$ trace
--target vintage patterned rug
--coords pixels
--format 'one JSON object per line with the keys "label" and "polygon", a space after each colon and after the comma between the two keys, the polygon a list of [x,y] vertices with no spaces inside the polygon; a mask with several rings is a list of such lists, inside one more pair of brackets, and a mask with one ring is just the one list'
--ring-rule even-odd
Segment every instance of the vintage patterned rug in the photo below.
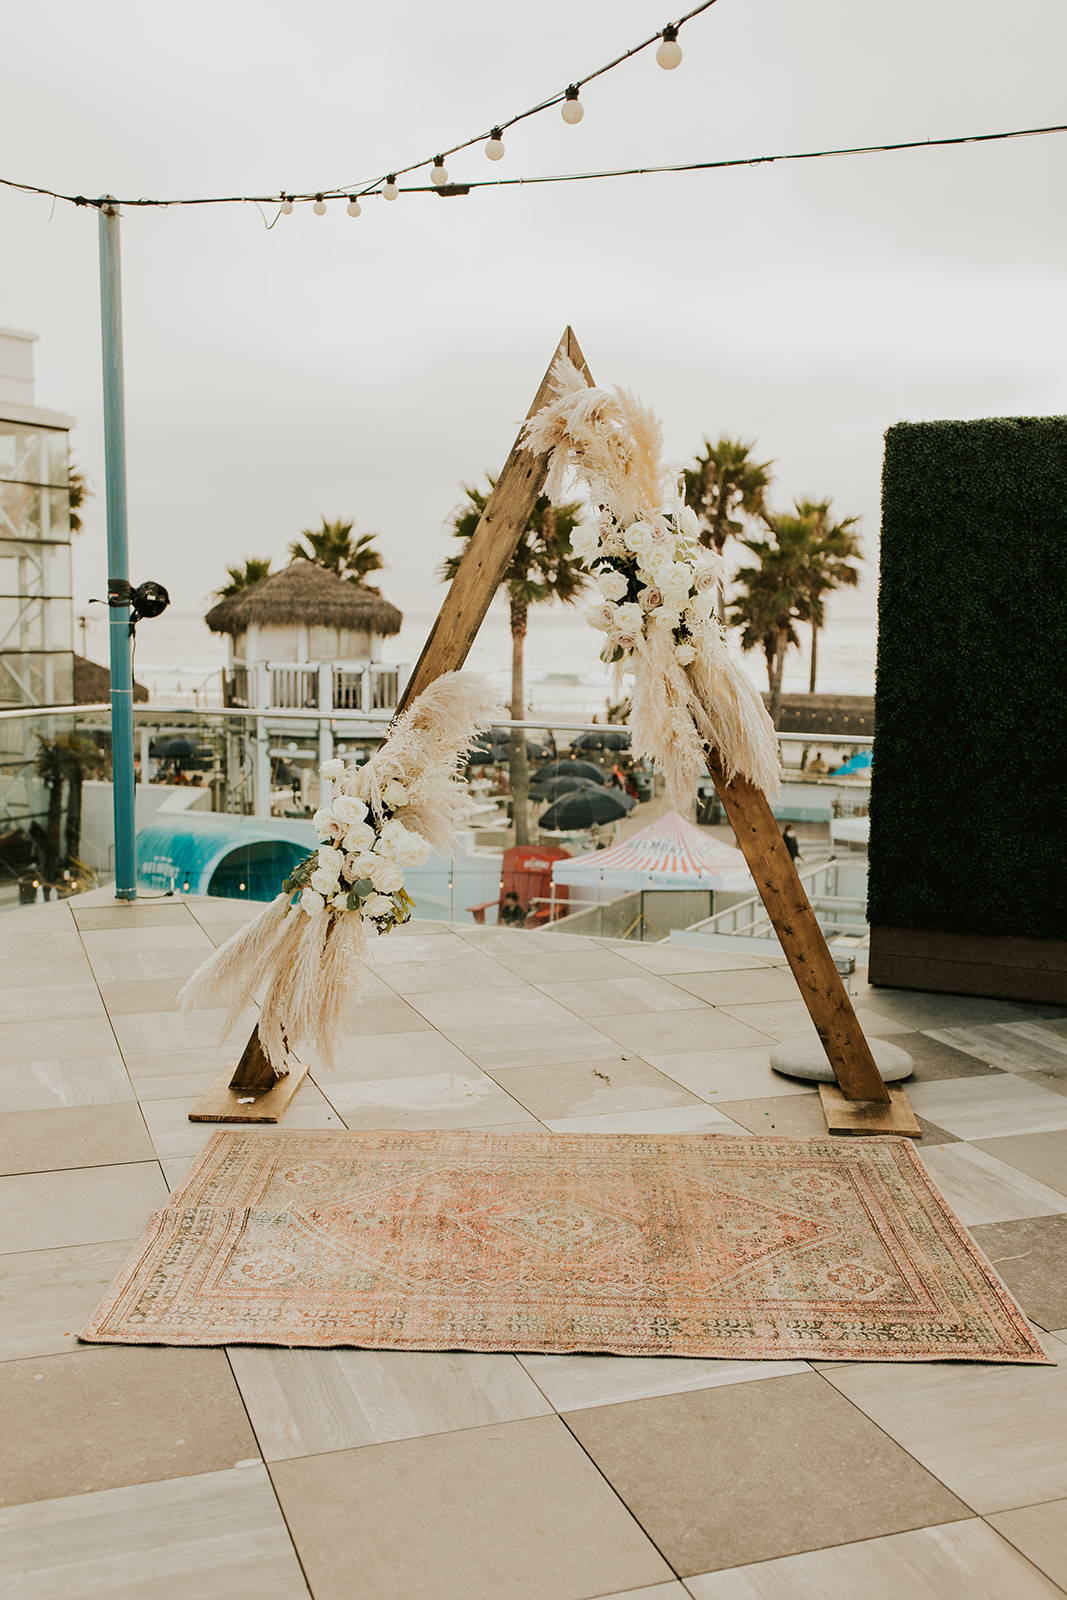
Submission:
{"label": "vintage patterned rug", "polygon": [[81,1337],[86,1341],[180,1345],[251,1344],[747,1358],[821,1357],[885,1361],[974,1360],[1037,1363],[1046,1359],[1020,1311],[933,1185],[906,1138],[796,1140],[723,1136],[280,1131],[218,1131],[149,1230]]}

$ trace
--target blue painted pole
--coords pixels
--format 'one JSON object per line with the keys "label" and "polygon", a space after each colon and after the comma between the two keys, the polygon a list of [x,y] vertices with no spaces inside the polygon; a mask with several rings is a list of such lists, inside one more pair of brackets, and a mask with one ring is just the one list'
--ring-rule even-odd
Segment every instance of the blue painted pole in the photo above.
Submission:
{"label": "blue painted pole", "polygon": [[120,220],[117,206],[105,203],[98,208],[107,520],[110,688],[116,899],[136,899],[134,731],[128,556],[120,254]]}

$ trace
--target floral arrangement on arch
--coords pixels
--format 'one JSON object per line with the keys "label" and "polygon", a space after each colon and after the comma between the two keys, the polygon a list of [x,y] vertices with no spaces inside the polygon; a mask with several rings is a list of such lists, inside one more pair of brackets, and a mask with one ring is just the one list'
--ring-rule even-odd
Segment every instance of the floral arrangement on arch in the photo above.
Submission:
{"label": "floral arrangement on arch", "polygon": [[777,735],[758,693],[731,652],[716,611],[723,566],[720,556],[699,546],[697,521],[663,460],[661,426],[655,414],[624,390],[592,387],[565,355],[553,368],[553,398],[527,422],[522,436],[527,449],[548,457],[547,495],[561,501],[573,475],[583,484],[593,512],[572,534],[571,546],[593,576],[602,598],[585,612],[587,621],[606,635],[603,658],[633,673],[631,740],[634,755],[652,758],[664,775],[669,804],[685,812],[713,751],[728,780],[740,774],[769,796],[778,792],[780,777]]}
{"label": "floral arrangement on arch", "polygon": [[179,996],[182,1007],[227,1007],[227,1031],[254,997],[261,999],[257,1033],[264,1052],[279,1077],[287,1072],[290,1053],[312,1049],[323,1066],[332,1064],[345,1007],[358,990],[369,938],[386,933],[409,919],[414,903],[405,886],[405,871],[423,864],[434,849],[447,850],[454,844],[456,823],[470,810],[471,801],[459,775],[472,738],[491,724],[497,706],[493,689],[477,675],[455,672],[439,676],[394,722],[384,742],[362,767],[337,760],[322,765],[321,776],[337,783],[333,797],[312,818],[320,843],[293,870],[276,898],[253,921],[223,944],[190,978]]}

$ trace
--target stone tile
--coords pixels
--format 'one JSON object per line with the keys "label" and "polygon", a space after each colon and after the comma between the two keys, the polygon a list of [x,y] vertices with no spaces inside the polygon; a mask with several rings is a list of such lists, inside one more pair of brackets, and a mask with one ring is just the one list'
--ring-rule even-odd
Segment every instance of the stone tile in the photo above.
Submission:
{"label": "stone tile", "polygon": [[439,1072],[462,1073],[471,1071],[471,1062],[453,1043],[427,1025],[423,1025],[419,1031],[366,1035],[349,1041],[339,1050],[337,1067],[330,1069],[319,1069],[318,1080],[327,1089],[337,1082],[428,1075]]}
{"label": "stone tile", "polygon": [[1033,1180],[982,1150],[958,1141],[923,1153],[924,1162],[935,1183],[964,1224],[971,1226],[1067,1213],[1067,1197]]}
{"label": "stone tile", "polygon": [[0,1512],[0,1591],[25,1600],[202,1600],[307,1600],[308,1592],[264,1466],[258,1462],[241,1468],[145,1483],[21,1505]]}
{"label": "stone tile", "polygon": [[139,1055],[167,1054],[190,1049],[224,1049],[231,1039],[238,1055],[256,1020],[257,1013],[251,1008],[238,1019],[230,1035],[224,1038],[223,1031],[228,1013],[225,1009],[184,1011],[176,1010],[118,1015],[111,1020],[121,1051]]}
{"label": "stone tile", "polygon": [[769,1045],[767,1035],[745,1024],[722,1010],[708,1009],[598,1018],[595,1026],[618,1043],[650,1060],[653,1055],[660,1059],[663,1055]]}
{"label": "stone tile", "polygon": [[546,1120],[546,1126],[555,1133],[668,1133],[745,1135],[746,1131],[709,1105],[699,1104],[649,1109],[641,1111],[617,1112],[589,1117],[578,1117]]}
{"label": "stone tile", "polygon": [[[726,1013],[779,1041],[800,1037],[815,1031],[803,1000],[791,1000],[723,1007]],[[907,1025],[876,1013],[856,1008],[856,1014],[862,1028],[869,1037],[884,1037],[909,1030]]]}
{"label": "stone tile", "polygon": [[1067,1129],[1040,1133],[991,1138],[977,1143],[976,1147],[1059,1192],[1067,1192]]}
{"label": "stone tile", "polygon": [[199,1049],[147,1054],[130,1052],[125,1057],[125,1064],[139,1102],[186,1097],[191,1101],[207,1092],[226,1071],[232,1074],[239,1058],[242,1042],[236,1040],[219,1048],[204,1047]]}
{"label": "stone tile", "polygon": [[617,1059],[620,1053],[618,1045],[596,1027],[572,1017],[567,1025],[544,1024],[513,1026],[494,1025],[468,1028],[446,1027],[442,1030],[470,1060],[486,1070],[518,1067],[558,1061]]}
{"label": "stone tile", "polygon": [[802,1373],[566,1413],[566,1423],[681,1577],[904,1530],[966,1516],[966,1508],[925,1470],[839,1396],[815,1373]]}
{"label": "stone tile", "polygon": [[[822,1376],[953,1492],[979,1513],[1006,1510],[1064,1496],[1067,1491],[1067,1452],[1063,1450],[1067,1419],[1067,1347],[1049,1338],[1045,1345],[1060,1365],[1052,1367],[963,1364],[843,1364],[822,1368]],[[1003,1225],[1018,1228],[1039,1226],[1033,1222]]]}
{"label": "stone tile", "polygon": [[552,1406],[512,1355],[490,1354],[262,1348],[232,1347],[229,1357],[264,1457],[272,1461],[548,1414]]}
{"label": "stone tile", "polygon": [[[394,1033],[407,1033],[425,1030],[429,1025],[416,1009],[403,998],[392,994],[385,996],[368,998],[350,1007],[344,1017],[342,1041],[361,1041],[364,1037]],[[346,1054],[343,1042],[339,1049],[339,1055]]]}
{"label": "stone tile", "polygon": [[722,1359],[627,1357],[584,1355],[530,1355],[518,1358],[558,1412],[627,1402],[727,1384],[766,1379],[810,1370],[805,1361],[750,1361]]}
{"label": "stone tile", "polygon": [[0,1453],[0,1505],[15,1505],[195,1473],[223,1470],[259,1454],[224,1350],[115,1345],[99,1347],[90,1358],[75,1352],[0,1364],[0,1408],[13,1435],[22,1441],[20,1451]]}
{"label": "stone tile", "polygon": [[6,1112],[0,1113],[0,1174],[31,1173],[61,1169],[151,1161],[155,1155],[138,1106],[122,1103]]}
{"label": "stone tile", "polygon": [[104,1006],[91,973],[87,971],[84,981],[63,985],[56,984],[28,985],[18,988],[7,988],[0,992],[0,1012],[3,1018],[5,1033],[10,1025],[18,1023],[34,1023],[56,1019],[105,1018]]}
{"label": "stone tile", "polygon": [[1041,1023],[1020,1020],[1012,1023],[1001,1023],[984,1026],[956,1027],[930,1029],[931,1036],[941,1042],[964,1051],[1002,1069],[1020,1071],[1035,1071],[1041,1069],[1067,1070],[1067,1038],[1055,1028],[1045,1026]]}
{"label": "stone tile", "polygon": [[[1067,1325],[1067,1221],[1061,1216],[1048,1216],[976,1227],[971,1230],[976,1242],[989,1258],[1027,1315],[1044,1329],[1052,1330]],[[1067,1352],[1055,1359],[1067,1361]]]}
{"label": "stone tile", "polygon": [[1021,1020],[1017,1002],[984,997],[903,990],[872,986],[865,981],[853,979],[853,995],[855,1002],[867,1008],[904,1022],[917,1029],[990,1024],[1002,1021],[1009,1022]]}
{"label": "stone tile", "polygon": [[686,974],[676,974],[672,982],[710,1004],[722,1007],[795,1000],[797,993],[796,983],[788,967],[765,967],[735,971]]}
{"label": "stone tile", "polygon": [[99,906],[93,907],[74,905],[72,910],[75,923],[81,932],[93,932],[103,929],[140,929],[148,927],[161,927],[188,926],[191,920],[191,912],[183,902],[174,900],[154,904],[146,901],[113,904],[109,907]]}
{"label": "stone tile", "polygon": [[704,1005],[700,999],[659,978],[635,974],[631,977],[545,984],[540,985],[541,992],[579,1017],[615,1016],[636,1013],[697,1009]]}
{"label": "stone tile", "polygon": [[279,1462],[271,1474],[316,1600],[352,1600],[354,1572],[368,1600],[408,1600],[432,1593],[433,1600],[576,1600],[670,1580],[674,1575],[559,1419],[543,1417]]}
{"label": "stone tile", "polygon": [[671,943],[633,943],[628,941],[623,945],[616,945],[612,947],[619,956],[653,973],[668,974],[733,971],[763,968],[774,962],[774,957],[763,957],[734,951],[693,948]]}
{"label": "stone tile", "polygon": [[451,1037],[457,1032],[475,1028],[495,1027],[521,1031],[546,1027],[580,1027],[573,1014],[530,985],[519,984],[505,989],[480,990],[474,987],[454,990],[450,993],[427,993],[410,996],[410,1003],[428,1023]]}
{"label": "stone tile", "polygon": [[521,945],[513,954],[504,949],[494,952],[494,959],[511,970],[528,984],[549,984],[557,982],[584,981],[631,977],[633,973],[632,966],[620,955],[611,950],[599,948],[583,949],[561,949],[557,952],[531,953]]}
{"label": "stone tile", "polygon": [[51,1018],[23,1022],[6,1020],[0,1034],[0,1065],[22,1066],[47,1060],[76,1061],[94,1057],[113,1056],[116,1050],[115,1037],[105,1015],[73,1018],[53,1013]]}
{"label": "stone tile", "polygon": [[79,1344],[76,1337],[135,1247],[134,1237],[102,1243],[15,1253],[0,1257],[0,1361],[59,1353],[66,1350],[88,1351],[96,1347]]}
{"label": "stone tile", "polygon": [[165,1013],[172,1014],[178,1010],[178,995],[185,981],[185,975],[167,975],[155,977],[125,978],[118,980],[100,981],[100,991],[109,1014],[113,1017],[140,1014]]}
{"label": "stone tile", "polygon": [[14,924],[22,925],[22,916],[12,917],[5,916],[0,934],[0,962],[15,961],[48,964],[82,958],[85,954],[80,937],[71,924],[49,931],[21,931]]}
{"label": "stone tile", "polygon": [[689,1593],[679,1581],[617,1592],[604,1600],[689,1600]]}
{"label": "stone tile", "polygon": [[[820,1099],[816,1091],[808,1093],[716,1103],[717,1110],[753,1134],[803,1139],[827,1137],[827,1129]],[[916,1142],[921,1148],[955,1142],[955,1137],[921,1118],[922,1138]]]}
{"label": "stone tile", "polygon": [[864,1600],[990,1600],[1055,1600],[1060,1592],[1000,1536],[977,1518],[878,1538],[687,1579],[687,1589],[694,1600],[828,1600],[861,1595]]}
{"label": "stone tile", "polygon": [[143,952],[125,951],[112,955],[94,954],[91,970],[102,989],[105,984],[165,979],[176,980],[179,987],[202,963],[208,952],[207,946],[199,945],[193,948],[163,949],[152,949]]}
{"label": "stone tile", "polygon": [[447,931],[426,933],[421,930],[426,924],[413,925],[420,931],[396,930],[386,938],[377,940],[370,948],[369,961],[381,971],[393,962],[409,963],[413,961],[458,959],[471,952],[464,941],[455,934]]}
{"label": "stone tile", "polygon": [[140,1163],[0,1177],[0,1252],[38,1250],[137,1237],[143,1230],[150,1213],[165,1200],[166,1188],[157,1162]]}
{"label": "stone tile", "polygon": [[195,1154],[181,1157],[163,1158],[160,1162],[168,1188],[169,1192],[173,1194],[185,1180],[195,1160]]}
{"label": "stone tile", "polygon": [[663,1072],[703,1098],[713,1101],[810,1094],[812,1085],[778,1075],[769,1065],[772,1044],[766,1040],[762,1045],[722,1050],[711,1050],[661,1054],[655,1051],[648,1052],[648,1058]]}
{"label": "stone tile", "polygon": [[8,1111],[44,1109],[53,1107],[119,1103],[134,1100],[134,1093],[121,1057],[116,1053],[106,1056],[95,1056],[84,1060],[34,1059],[16,1065],[0,1066],[0,1102]]}
{"label": "stone tile", "polygon": [[523,979],[503,965],[475,951],[467,951],[461,957],[407,962],[394,960],[380,970],[392,990],[401,995],[406,995],[486,988],[512,988],[522,985]]}
{"label": "stone tile", "polygon": [[909,1097],[917,1113],[960,1137],[975,1140],[1010,1134],[1021,1134],[1067,1128],[1067,1100],[1012,1074],[922,1083],[908,1086]]}
{"label": "stone tile", "polygon": [[236,921],[246,923],[262,912],[266,903],[210,896],[200,896],[183,900],[191,916],[203,926],[209,927],[220,922]]}
{"label": "stone tile", "polygon": [[[517,929],[495,926],[480,927],[469,923],[456,925],[455,930],[467,945],[495,956],[497,951],[558,954],[567,950],[583,949],[594,950],[601,947],[604,942],[589,937],[556,933],[546,930]],[[515,943],[521,939],[521,946]]]}
{"label": "stone tile", "polygon": [[[193,1097],[183,1096],[175,1099],[147,1101],[141,1107],[152,1141],[156,1158],[167,1159],[196,1154],[220,1128],[217,1124],[189,1121],[189,1113],[195,1103]],[[289,1129],[343,1128],[344,1123],[314,1084],[305,1079],[284,1113],[284,1126]],[[277,1132],[276,1124],[250,1124],[243,1127],[246,1132]]]}
{"label": "stone tile", "polygon": [[144,954],[151,951],[174,950],[198,950],[202,961],[211,953],[212,943],[204,931],[191,917],[163,926],[135,927],[119,927],[86,932],[81,936],[85,950],[94,966],[98,957],[108,958],[127,953]]}
{"label": "stone tile", "polygon": [[349,1128],[474,1128],[523,1121],[522,1108],[488,1076],[473,1069],[466,1075],[435,1073],[427,1076],[364,1081],[329,1082],[328,1097]]}
{"label": "stone tile", "polygon": [[893,1044],[907,1051],[913,1061],[913,1073],[908,1082],[922,1082],[973,1076],[987,1076],[997,1073],[1000,1069],[939,1041],[920,1031],[894,1035]]}
{"label": "stone tile", "polygon": [[1067,1589],[1067,1498],[993,1515],[989,1519],[992,1526],[1055,1584]]}
{"label": "stone tile", "polygon": [[583,1118],[618,1112],[640,1111],[669,1106],[698,1104],[696,1097],[637,1057],[622,1057],[617,1059],[493,1069],[493,1076],[508,1093],[540,1119]]}
{"label": "stone tile", "polygon": [[14,956],[0,960],[0,1011],[7,1015],[7,991],[29,988],[43,990],[92,982],[92,970],[84,954],[79,954],[47,961],[18,959]]}

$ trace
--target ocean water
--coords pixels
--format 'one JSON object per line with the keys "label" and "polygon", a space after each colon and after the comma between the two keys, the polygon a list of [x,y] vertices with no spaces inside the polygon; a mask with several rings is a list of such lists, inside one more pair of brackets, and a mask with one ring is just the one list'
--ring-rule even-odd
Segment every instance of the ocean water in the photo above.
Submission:
{"label": "ocean water", "polygon": [[[602,638],[582,620],[579,610],[546,607],[532,612],[526,643],[526,684],[530,718],[555,716],[578,720],[603,715],[611,697],[611,671],[597,658]],[[150,689],[153,701],[163,704],[211,706],[220,704],[220,673],[226,659],[225,642],[209,632],[198,612],[169,610],[162,617],[139,624],[134,675]],[[873,617],[833,621],[820,637],[818,689],[824,693],[873,694],[876,631]],[[506,611],[493,607],[468,657],[468,667],[486,673],[506,700],[510,692],[511,639]],[[385,642],[385,659],[411,665],[417,659],[434,617],[431,613],[407,613],[399,636]],[[786,691],[805,691],[809,685],[807,640],[801,649],[789,652],[784,677]],[[93,616],[85,633],[83,654],[106,662],[105,623]],[[743,667],[759,688],[767,688],[763,658],[754,652],[741,656]],[[83,650],[81,635],[76,632],[76,648]]]}

